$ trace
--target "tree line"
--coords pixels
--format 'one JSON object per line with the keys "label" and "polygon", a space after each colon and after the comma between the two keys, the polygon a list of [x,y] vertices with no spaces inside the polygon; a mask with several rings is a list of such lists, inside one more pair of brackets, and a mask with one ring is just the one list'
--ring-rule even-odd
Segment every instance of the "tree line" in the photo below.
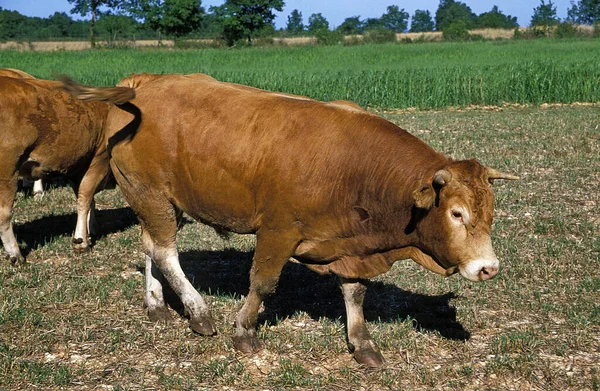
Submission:
{"label": "tree line", "polygon": [[[321,13],[312,13],[305,22],[301,12],[294,8],[288,17],[286,27],[276,30],[274,24],[275,12],[283,12],[284,0],[225,0],[223,4],[205,9],[199,0],[68,0],[73,6],[70,12],[90,19],[74,20],[64,12],[57,12],[47,18],[27,17],[17,12],[0,8],[0,39],[35,40],[89,38],[93,48],[99,36],[110,43],[122,39],[160,39],[165,36],[177,40],[183,38],[218,38],[230,46],[262,37],[289,37],[310,35],[325,39],[333,34],[346,35],[375,33],[392,34],[403,32],[418,32],[441,31],[450,34],[463,34],[470,29],[483,28],[513,29],[518,27],[517,18],[503,13],[495,4],[489,11],[476,15],[465,2],[453,0],[441,0],[434,15],[428,10],[416,10],[412,16],[397,5],[389,5],[382,17],[361,19],[359,15],[348,17],[338,26],[333,28]],[[600,0],[585,0],[573,1],[567,17],[563,22],[557,16],[556,7],[551,0],[540,0],[540,4],[533,9],[530,26],[546,28],[564,23],[573,24],[598,24],[600,20]]]}

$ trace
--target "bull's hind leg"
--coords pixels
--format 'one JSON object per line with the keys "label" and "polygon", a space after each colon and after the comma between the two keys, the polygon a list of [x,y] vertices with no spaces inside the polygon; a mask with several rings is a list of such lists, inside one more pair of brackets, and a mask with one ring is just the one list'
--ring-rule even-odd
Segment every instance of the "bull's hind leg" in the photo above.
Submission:
{"label": "bull's hind leg", "polygon": [[348,345],[349,349],[354,355],[357,362],[369,367],[379,367],[383,365],[385,361],[377,346],[371,337],[366,326],[363,313],[363,303],[366,292],[366,287],[359,281],[340,278],[347,314],[347,327]]}
{"label": "bull's hind leg", "polygon": [[159,321],[169,321],[171,318],[167,305],[164,299],[163,286],[164,277],[158,268],[154,264],[150,255],[148,254],[154,254],[154,244],[151,238],[147,233],[147,231],[142,228],[142,243],[145,255],[145,271],[146,289],[144,303],[148,313],[149,319],[154,322]]}
{"label": "bull's hind leg", "polygon": [[[146,271],[147,285],[151,291],[146,293],[147,303],[150,316],[162,316],[158,313],[165,309],[162,293],[157,293],[162,286],[160,279],[161,272],[184,306],[185,313],[189,318],[190,327],[196,332],[203,335],[212,335],[216,333],[216,328],[208,307],[203,298],[188,280],[180,266],[175,240],[176,236],[178,212],[168,200],[151,189],[141,186],[134,188],[122,187],[125,197],[138,215],[142,225],[144,250],[151,261],[146,264],[151,269]],[[153,271],[154,266],[158,269]]]}
{"label": "bull's hind leg", "polygon": [[98,233],[98,228],[94,210],[95,208],[94,195],[109,171],[107,159],[97,158],[92,163],[78,185],[74,182],[73,187],[77,200],[77,222],[73,237],[74,250],[77,252],[83,252],[89,250],[91,242],[90,235]]}
{"label": "bull's hind leg", "polygon": [[247,299],[236,317],[235,324],[235,333],[233,340],[235,348],[246,353],[253,353],[259,351],[261,347],[256,330],[259,309],[265,297],[275,290],[283,267],[294,252],[299,241],[295,232],[283,232],[261,228],[257,234],[257,241],[250,278],[250,289]]}
{"label": "bull's hind leg", "polygon": [[154,258],[154,262],[165,277],[171,287],[179,297],[184,306],[185,313],[189,318],[190,327],[196,332],[202,335],[213,335],[217,333],[216,328],[208,307],[206,303],[202,297],[189,281],[186,277],[180,265],[177,251],[174,244],[172,246],[164,247],[155,245]]}

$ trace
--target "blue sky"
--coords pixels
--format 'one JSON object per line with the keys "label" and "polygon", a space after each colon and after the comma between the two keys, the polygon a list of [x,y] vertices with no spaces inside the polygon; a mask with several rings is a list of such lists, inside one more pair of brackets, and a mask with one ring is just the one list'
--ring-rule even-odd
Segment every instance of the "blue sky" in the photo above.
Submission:
{"label": "blue sky", "polygon": [[[439,5],[439,0],[402,1],[386,0],[285,0],[285,6],[283,12],[277,14],[275,22],[277,28],[285,27],[288,15],[296,8],[302,13],[305,25],[310,15],[314,13],[321,13],[329,22],[331,27],[339,26],[346,17],[358,16],[362,19],[381,16],[389,5],[396,5],[402,8],[412,16],[416,9],[429,10],[433,16]],[[490,1],[474,0],[462,0],[477,14],[489,11],[495,4],[505,14],[517,17],[518,23],[522,26],[528,26],[534,9],[540,4],[540,0],[494,0]],[[67,0],[0,0],[0,7],[11,10],[15,10],[27,16],[47,17],[57,11],[69,13],[72,6]],[[555,0],[551,2],[556,6],[558,17],[563,18],[567,17],[567,11],[571,6],[571,0]],[[203,0],[202,5],[207,9],[211,6],[223,4],[224,0]]]}

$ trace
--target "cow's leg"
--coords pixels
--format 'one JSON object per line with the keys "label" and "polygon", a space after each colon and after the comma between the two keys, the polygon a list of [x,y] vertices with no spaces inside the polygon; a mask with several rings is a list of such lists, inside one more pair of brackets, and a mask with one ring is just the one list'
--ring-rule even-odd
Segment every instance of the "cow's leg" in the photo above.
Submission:
{"label": "cow's leg", "polygon": [[359,281],[340,278],[347,314],[347,325],[348,347],[353,354],[357,362],[369,367],[381,367],[384,363],[384,359],[377,346],[371,337],[366,326],[363,313],[363,303],[366,292],[366,286]]}
{"label": "cow's leg", "polygon": [[235,324],[235,333],[233,340],[235,348],[246,353],[253,353],[259,351],[261,347],[256,330],[259,309],[265,297],[276,289],[280,274],[285,264],[293,254],[299,241],[294,233],[281,233],[274,230],[266,230],[260,229],[257,234],[257,242],[250,277],[250,289],[247,299],[236,317]]}
{"label": "cow's leg", "polygon": [[154,258],[153,259],[155,264],[162,273],[183,304],[185,313],[189,318],[190,327],[196,332],[203,335],[212,335],[216,334],[216,328],[208,307],[206,303],[202,297],[189,281],[186,277],[180,265],[177,251],[174,244],[167,247],[161,247],[155,242]]}
{"label": "cow's leg", "polygon": [[153,264],[151,256],[148,254],[154,254],[154,244],[147,231],[142,229],[142,242],[145,255],[145,259],[146,263],[145,270],[146,288],[144,304],[148,312],[149,319],[152,321],[167,321],[172,320],[164,298],[162,282],[164,277],[158,268]]}
{"label": "cow's leg", "polygon": [[44,187],[42,179],[39,179],[34,181],[33,187],[33,191],[34,199],[41,199],[44,195]]}
{"label": "cow's leg", "polygon": [[18,177],[15,172],[11,178],[0,178],[0,238],[9,258],[12,263],[24,263],[25,260],[21,253],[13,231],[12,222],[12,213],[18,182]]}
{"label": "cow's leg", "polygon": [[107,160],[100,158],[93,161],[81,180],[80,184],[74,183],[73,186],[77,199],[77,221],[75,231],[73,235],[74,250],[77,252],[83,252],[89,250],[90,246],[90,233],[98,231],[95,215],[93,210],[95,205],[94,199],[94,195],[101,183],[107,175],[109,170]]}
{"label": "cow's leg", "polygon": [[95,210],[95,201],[93,197],[92,199],[89,210],[87,220],[87,226],[89,235],[93,237],[98,235],[100,230],[99,225],[97,221]]}
{"label": "cow's leg", "polygon": [[[170,201],[166,199],[161,195],[140,185],[131,188],[121,187],[126,198],[138,215],[142,226],[144,250],[152,261],[146,265],[151,267],[151,271],[146,271],[146,276],[150,276],[149,282],[152,292],[146,294],[146,298],[157,292],[160,282],[158,273],[152,273],[152,265],[160,271],[183,304],[185,313],[189,318],[190,327],[196,332],[203,335],[213,335],[217,332],[208,307],[202,297],[189,281],[181,268],[176,247],[177,216],[179,212],[174,208]],[[146,304],[156,307],[162,307],[160,296],[159,293]]]}

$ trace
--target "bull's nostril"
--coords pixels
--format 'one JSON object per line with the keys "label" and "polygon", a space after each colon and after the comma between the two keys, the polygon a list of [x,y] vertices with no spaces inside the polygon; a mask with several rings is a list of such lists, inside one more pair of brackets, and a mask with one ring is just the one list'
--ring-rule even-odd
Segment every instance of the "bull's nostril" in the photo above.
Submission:
{"label": "bull's nostril", "polygon": [[483,267],[480,271],[479,275],[481,280],[487,280],[492,278],[497,274],[498,270],[496,267]]}

